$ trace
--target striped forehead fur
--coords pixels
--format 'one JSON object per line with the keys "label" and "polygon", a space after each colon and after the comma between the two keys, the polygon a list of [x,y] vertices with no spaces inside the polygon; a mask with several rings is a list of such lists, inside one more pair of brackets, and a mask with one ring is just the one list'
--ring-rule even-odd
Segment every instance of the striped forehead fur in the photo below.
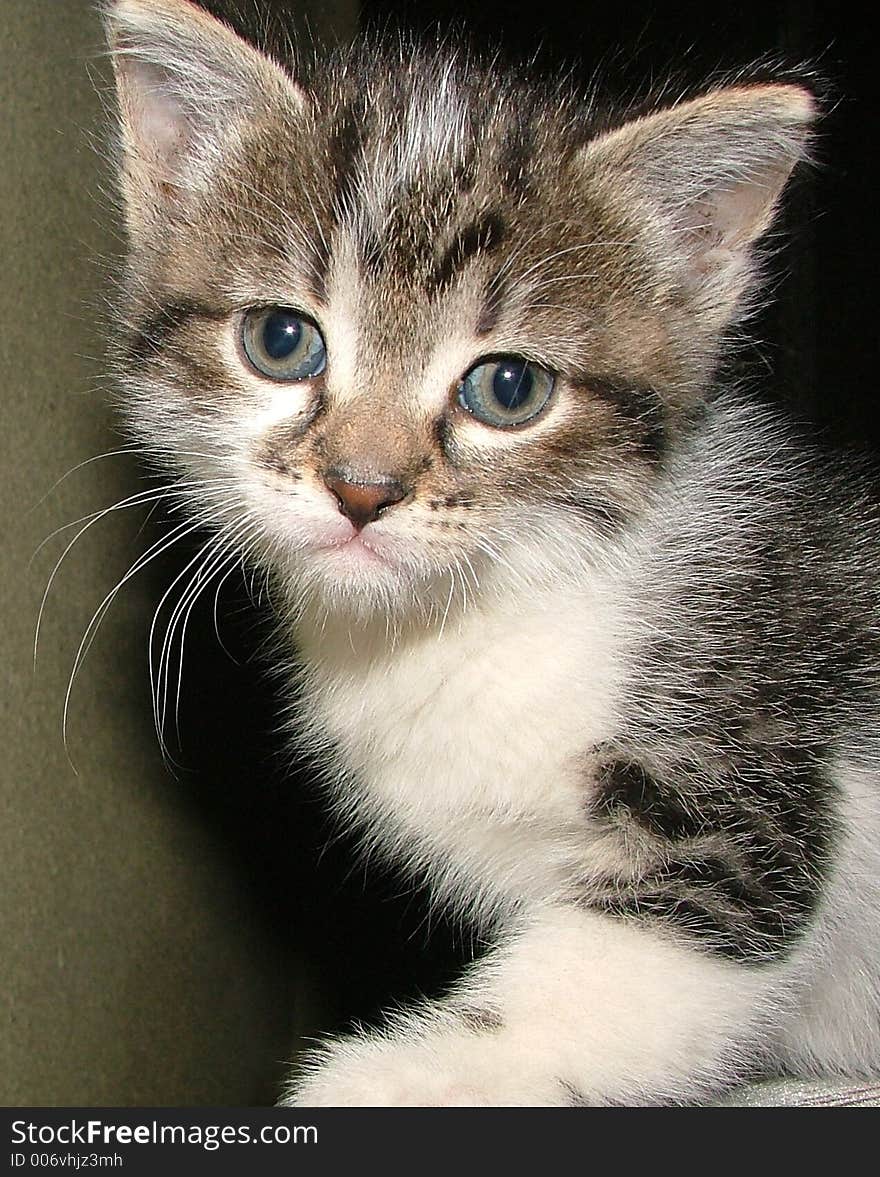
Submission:
{"label": "striped forehead fur", "polygon": [[[474,256],[497,245],[504,231],[507,207],[522,201],[526,148],[534,135],[525,118],[529,94],[515,95],[509,82],[494,82],[486,67],[462,52],[438,47],[433,50],[410,51],[396,61],[362,48],[356,56],[341,63],[329,89],[317,93],[331,127],[329,155],[334,161],[333,216],[355,240],[361,263],[382,269],[386,279],[402,281],[406,274],[420,275],[429,293],[447,285]],[[533,173],[539,164],[533,157],[528,163]]]}

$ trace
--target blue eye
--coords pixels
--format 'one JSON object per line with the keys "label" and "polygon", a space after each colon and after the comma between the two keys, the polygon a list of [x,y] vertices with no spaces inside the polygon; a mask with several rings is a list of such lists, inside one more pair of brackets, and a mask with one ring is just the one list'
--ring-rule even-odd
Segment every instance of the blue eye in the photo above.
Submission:
{"label": "blue eye", "polygon": [[280,306],[252,310],[246,313],[242,323],[241,338],[243,349],[249,361],[260,374],[281,382],[295,382],[305,380],[320,374],[326,366],[326,350],[323,338],[316,325],[295,311]]}
{"label": "blue eye", "polygon": [[537,364],[517,357],[505,357],[478,364],[463,377],[458,389],[459,403],[476,418],[486,424],[502,427],[522,424],[537,416],[547,405],[554,386],[555,378],[551,372]]}

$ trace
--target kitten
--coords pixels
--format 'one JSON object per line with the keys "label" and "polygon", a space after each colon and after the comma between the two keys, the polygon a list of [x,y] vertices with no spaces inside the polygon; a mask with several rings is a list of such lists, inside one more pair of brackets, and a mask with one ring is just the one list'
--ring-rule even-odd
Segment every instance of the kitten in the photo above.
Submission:
{"label": "kitten", "polygon": [[875,1073],[880,1067],[880,613],[876,583],[880,515],[849,470],[827,469],[782,420],[721,383],[717,368],[756,291],[756,243],[769,228],[788,176],[807,152],[816,103],[797,83],[738,83],[629,118],[600,121],[569,86],[544,88],[453,51],[359,48],[310,67],[269,58],[188,0],[117,0],[105,6],[121,109],[121,176],[130,240],[120,377],[129,428],[154,459],[181,477],[181,495],[218,528],[217,552],[239,552],[272,575],[282,605],[280,621],[304,668],[291,687],[298,738],[322,753],[337,814],[493,936],[494,947],[445,998],[390,1017],[384,1030],[328,1042],[291,1081],[284,1102],[300,1105],[602,1105],[701,1101],[760,1071]]}

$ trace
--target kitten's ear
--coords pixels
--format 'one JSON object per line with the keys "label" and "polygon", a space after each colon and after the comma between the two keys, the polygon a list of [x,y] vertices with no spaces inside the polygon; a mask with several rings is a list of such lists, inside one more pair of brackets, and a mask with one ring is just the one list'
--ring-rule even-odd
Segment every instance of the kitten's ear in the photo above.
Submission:
{"label": "kitten's ear", "polygon": [[307,101],[302,91],[277,64],[241,39],[228,27],[188,0],[105,0],[103,14],[117,82],[123,152],[122,184],[130,226],[136,231],[169,209],[184,191],[206,183],[222,142],[245,122],[273,107],[301,112]]}
{"label": "kitten's ear", "polygon": [[810,128],[816,114],[815,100],[807,90],[789,83],[730,86],[633,121],[590,142],[581,155],[591,186],[601,199],[615,204],[622,198],[645,215],[662,256],[678,268],[680,277],[716,327],[731,320],[751,274],[751,245],[769,228],[782,190],[795,165],[806,155]]}

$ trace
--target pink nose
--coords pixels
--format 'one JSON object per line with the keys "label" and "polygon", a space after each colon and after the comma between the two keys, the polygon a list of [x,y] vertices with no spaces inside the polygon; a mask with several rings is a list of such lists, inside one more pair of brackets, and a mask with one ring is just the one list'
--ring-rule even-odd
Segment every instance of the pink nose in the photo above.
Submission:
{"label": "pink nose", "polygon": [[365,482],[350,481],[342,477],[335,477],[328,473],[324,478],[325,484],[336,499],[340,512],[350,520],[358,531],[376,519],[389,507],[401,501],[406,495],[405,489],[399,482],[390,479]]}

